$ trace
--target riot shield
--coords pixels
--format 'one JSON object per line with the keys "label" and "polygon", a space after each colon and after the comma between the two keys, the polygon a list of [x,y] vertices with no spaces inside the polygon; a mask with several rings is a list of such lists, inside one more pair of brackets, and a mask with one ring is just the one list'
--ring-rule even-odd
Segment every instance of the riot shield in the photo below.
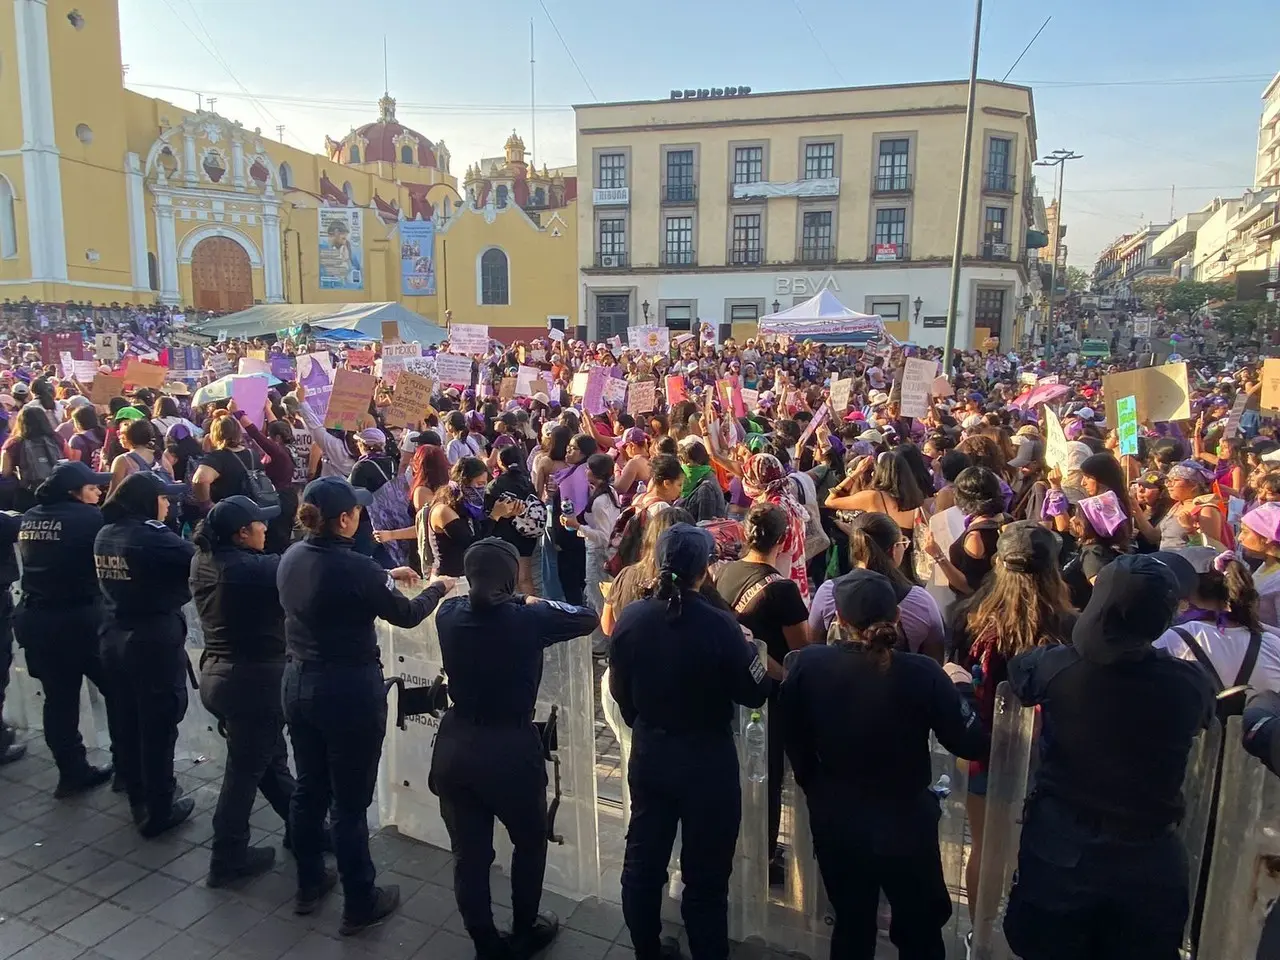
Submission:
{"label": "riot shield", "polygon": [[[225,741],[218,731],[218,720],[204,707],[194,683],[188,687],[188,706],[179,726],[174,756],[176,761],[188,761],[194,765],[200,765],[212,760],[225,763]],[[202,626],[193,601],[182,607],[187,624],[185,647],[190,664],[189,679],[199,676],[200,659],[205,647]]]}
{"label": "riot shield", "polygon": [[1027,794],[1035,719],[1034,710],[1022,706],[1005,681],[997,687],[988,774],[985,816],[976,903],[969,904],[973,936],[973,957],[977,960],[1013,960],[1002,930],[1002,921],[1017,861],[1024,802]]}
{"label": "riot shield", "polygon": [[[543,677],[535,708],[535,722],[546,724],[544,742],[548,754],[549,804],[553,812],[544,886],[573,899],[599,895],[599,859],[594,760],[594,685],[589,637],[580,637],[545,649]],[[382,825],[393,825],[405,836],[449,850],[450,844],[437,799],[426,786],[438,726],[435,717],[425,714],[405,717],[405,730],[396,725],[395,701],[389,703],[388,726],[377,790],[378,817]],[[379,620],[377,628],[385,675],[390,679],[398,677],[410,688],[429,684],[441,674],[442,666],[435,612],[415,628],[402,629]],[[509,863],[511,846],[504,830],[495,835],[495,852],[504,869]],[[460,578],[449,597],[466,596],[467,582]]]}
{"label": "riot shield", "polygon": [[966,900],[965,869],[967,843],[966,812],[968,761],[958,759],[943,748],[933,736],[931,740],[931,752],[935,791],[940,801],[939,841],[944,880],[952,900],[952,916],[942,931],[948,957],[963,957],[965,940],[969,925],[967,913],[961,909],[962,900]]}
{"label": "riot shield", "polygon": [[[1223,729],[1215,719],[1196,739],[1189,755],[1182,790],[1186,805],[1184,817],[1178,828],[1178,834],[1186,849],[1189,865],[1189,887],[1194,905],[1196,891],[1200,883],[1202,865],[1206,848],[1206,838],[1213,816],[1214,789],[1218,774],[1223,744]],[[1187,956],[1193,956],[1193,945],[1191,940],[1194,911],[1188,917],[1184,938],[1184,950]]]}
{"label": "riot shield", "polygon": [[1251,960],[1260,956],[1259,945],[1264,929],[1276,923],[1268,918],[1280,896],[1280,780],[1241,746],[1242,718],[1229,718],[1223,740],[1223,767],[1202,926],[1196,956],[1197,960]]}

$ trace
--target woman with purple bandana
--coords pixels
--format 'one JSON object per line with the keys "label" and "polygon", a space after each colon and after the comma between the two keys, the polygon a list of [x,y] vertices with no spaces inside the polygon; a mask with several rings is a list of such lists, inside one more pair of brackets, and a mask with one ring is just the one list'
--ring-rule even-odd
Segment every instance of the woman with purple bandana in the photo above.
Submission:
{"label": "woman with purple bandana", "polygon": [[1246,563],[1253,567],[1254,584],[1259,596],[1259,619],[1272,628],[1280,628],[1280,503],[1269,502],[1261,504],[1242,517],[1239,541]]}

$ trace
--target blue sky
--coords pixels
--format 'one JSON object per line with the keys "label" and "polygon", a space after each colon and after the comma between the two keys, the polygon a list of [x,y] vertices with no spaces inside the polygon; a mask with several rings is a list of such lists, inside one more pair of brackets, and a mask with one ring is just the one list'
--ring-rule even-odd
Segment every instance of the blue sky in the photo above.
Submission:
{"label": "blue sky", "polygon": [[[383,37],[387,35],[390,87],[404,122],[451,147],[456,175],[471,161],[497,154],[513,126],[530,142],[529,23],[535,24],[537,68],[536,159],[552,166],[573,163],[573,103],[665,97],[673,87],[746,84],[758,91],[961,78],[967,76],[974,6],[965,0],[876,3],[838,0],[656,0],[632,5],[570,0],[541,0],[564,40],[563,44],[538,0],[486,0],[482,3],[439,5],[403,0],[120,0],[127,83],[142,92],[194,108],[197,90],[217,97],[216,111],[270,134],[283,123],[287,142],[320,152],[325,133],[337,136],[374,117],[383,86]],[[1216,5],[1175,0],[1085,0],[1053,5],[986,0],[979,75],[993,80],[1003,77],[1048,14],[1053,18],[1008,79],[1033,86],[1041,155],[1063,146],[1086,155],[1068,166],[1064,203],[1071,263],[1085,267],[1111,238],[1146,222],[1168,220],[1172,185],[1176,216],[1219,196],[1235,195],[1252,182],[1262,88],[1280,68],[1280,59],[1249,26],[1275,25],[1275,0],[1230,0]],[[1040,189],[1047,201],[1053,192],[1052,171],[1041,170]],[[1216,82],[1148,82],[1224,77]]]}

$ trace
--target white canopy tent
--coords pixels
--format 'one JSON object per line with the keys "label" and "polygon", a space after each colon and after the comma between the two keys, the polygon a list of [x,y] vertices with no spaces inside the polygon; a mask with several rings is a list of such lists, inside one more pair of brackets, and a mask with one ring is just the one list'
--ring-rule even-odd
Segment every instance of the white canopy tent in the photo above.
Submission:
{"label": "white canopy tent", "polygon": [[761,336],[784,335],[799,339],[832,339],[853,336],[868,339],[879,337],[897,343],[887,332],[881,316],[858,313],[846,307],[829,290],[825,289],[808,300],[784,310],[759,318],[759,332]]}

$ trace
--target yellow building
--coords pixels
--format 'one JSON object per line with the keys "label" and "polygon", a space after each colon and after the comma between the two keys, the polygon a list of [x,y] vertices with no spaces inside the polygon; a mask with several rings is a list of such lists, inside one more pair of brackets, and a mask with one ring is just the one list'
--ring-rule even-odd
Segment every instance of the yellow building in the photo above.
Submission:
{"label": "yellow building", "polygon": [[[674,91],[668,100],[583,105],[575,108],[581,189],[579,248],[584,300],[581,306],[590,335],[604,337],[645,321],[687,330],[694,319],[720,324],[721,334],[748,335],[760,316],[829,288],[848,308],[881,315],[897,337],[923,344],[942,344],[959,192],[967,83],[942,82],[763,94],[743,88]],[[1029,269],[1026,230],[1031,226],[1036,129],[1030,88],[983,81],[978,88],[956,346],[966,347],[992,332],[1008,348],[1040,281]]]}
{"label": "yellow building", "polygon": [[463,202],[447,147],[397,122],[394,99],[384,94],[377,119],[326,143],[324,155],[294,149],[210,111],[191,111],[123,88],[117,0],[79,0],[75,9],[54,8],[43,0],[13,0],[0,14],[0,298],[15,300],[162,303],[224,313],[258,303],[339,303],[395,301],[435,321],[450,309],[455,321],[545,327],[547,315],[574,318],[576,280],[572,201],[577,183],[561,174],[554,207],[549,182],[541,193],[542,209],[503,208],[499,217]]}

